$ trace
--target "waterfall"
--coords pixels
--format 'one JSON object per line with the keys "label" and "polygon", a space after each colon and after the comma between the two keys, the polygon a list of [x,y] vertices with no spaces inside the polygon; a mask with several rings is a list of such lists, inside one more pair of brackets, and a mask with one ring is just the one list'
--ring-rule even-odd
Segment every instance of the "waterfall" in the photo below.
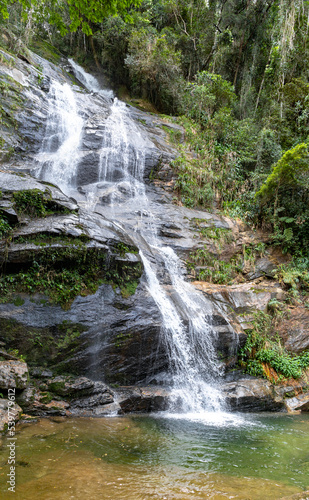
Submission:
{"label": "waterfall", "polygon": [[124,103],[115,98],[114,102],[111,108],[111,113],[106,121],[105,128],[105,132],[102,143],[100,156],[99,181],[114,186],[119,186],[122,182],[120,189],[129,191],[131,198],[139,194],[144,194],[143,175],[145,141],[135,123],[129,119]]}
{"label": "waterfall", "polygon": [[[125,104],[115,99],[108,117],[103,124],[104,132],[99,153],[99,165],[98,182],[86,186],[88,206],[94,208],[96,204],[104,202],[104,213],[107,217],[112,213],[113,220],[124,227],[129,226],[147,242],[151,258],[144,251],[140,251],[147,279],[147,289],[160,310],[162,318],[162,341],[165,345],[169,361],[169,374],[172,393],[170,412],[190,413],[220,412],[224,406],[219,387],[221,369],[214,346],[216,334],[211,326],[212,308],[211,303],[189,283],[185,281],[182,264],[172,248],[163,246],[154,228],[151,205],[147,197],[143,176],[145,161],[145,151],[150,142],[142,133],[137,124],[132,120]],[[74,101],[74,93],[67,85],[53,84],[50,95],[50,111],[41,156],[47,155],[48,159],[41,170],[41,175],[47,180],[51,179],[66,191],[73,187],[78,160],[79,147],[83,124]],[[70,62],[78,78],[90,90],[98,90],[99,84],[72,60]],[[162,263],[168,284],[161,284],[160,277]],[[148,220],[146,227],[139,223],[142,214],[147,212]],[[130,213],[130,222],[126,217]]]}
{"label": "waterfall", "polygon": [[78,162],[80,145],[84,121],[78,112],[77,106],[73,90],[68,84],[61,84],[54,80],[51,84],[49,92],[49,105],[46,129],[45,135],[40,152],[37,157],[39,165],[36,175],[44,180],[54,183],[60,187],[64,191],[70,186],[74,185],[76,169]]}
{"label": "waterfall", "polygon": [[89,92],[94,92],[99,93],[109,98],[114,98],[113,90],[102,89],[99,83],[96,78],[92,75],[84,71],[82,67],[77,64],[73,59],[68,59],[69,62],[73,70],[75,76]]}

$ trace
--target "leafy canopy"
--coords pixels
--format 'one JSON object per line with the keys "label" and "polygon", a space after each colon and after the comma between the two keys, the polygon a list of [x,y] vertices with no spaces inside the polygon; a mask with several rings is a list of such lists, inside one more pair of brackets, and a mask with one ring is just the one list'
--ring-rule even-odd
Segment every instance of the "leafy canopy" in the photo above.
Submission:
{"label": "leafy canopy", "polygon": [[[21,5],[25,17],[30,13],[42,21],[45,20],[52,24],[56,25],[62,36],[69,31],[73,32],[80,28],[87,36],[92,34],[91,25],[102,22],[106,17],[121,14],[128,18],[129,17],[127,13],[130,8],[139,6],[142,0],[69,0],[51,0],[48,2],[42,2],[39,0],[18,0],[17,4]],[[10,7],[13,3],[15,4],[14,0],[0,0],[0,13],[3,19],[8,19]]]}
{"label": "leafy canopy", "polygon": [[268,177],[256,195],[258,197],[265,201],[269,200],[274,197],[275,193],[280,189],[285,188],[308,188],[309,182],[309,156],[307,144],[301,143],[284,154],[274,167],[272,172]]}

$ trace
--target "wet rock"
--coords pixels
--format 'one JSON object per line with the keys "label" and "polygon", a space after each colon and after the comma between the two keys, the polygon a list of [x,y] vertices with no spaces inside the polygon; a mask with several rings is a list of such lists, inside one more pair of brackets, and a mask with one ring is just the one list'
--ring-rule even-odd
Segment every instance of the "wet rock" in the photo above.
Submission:
{"label": "wet rock", "polygon": [[80,410],[87,410],[91,409],[91,410],[95,407],[101,407],[99,406],[110,404],[114,402],[113,392],[106,386],[103,383],[97,382],[92,392],[91,396],[75,399],[70,402],[70,410],[73,411],[77,409]]}
{"label": "wet rock", "polygon": [[149,387],[125,387],[117,391],[117,401],[121,409],[121,413],[140,413],[138,412],[148,413],[154,411],[159,411],[167,409],[170,393],[165,389],[148,386]]}
{"label": "wet rock", "polygon": [[28,383],[28,377],[29,377],[27,364],[25,362],[9,360],[10,361],[0,361],[0,389],[4,389],[7,390],[11,388],[21,389],[25,389]]}
{"label": "wet rock", "polygon": [[303,394],[300,394],[296,396],[285,400],[285,405],[288,411],[291,412],[296,411],[309,412],[309,391]]}
{"label": "wet rock", "polygon": [[[26,413],[37,416],[54,415],[72,415],[85,416],[109,414],[111,406],[114,402],[113,391],[102,382],[95,382],[85,377],[70,378],[59,376],[47,381],[47,383],[41,384],[39,390],[37,386],[29,385],[18,397],[18,402]],[[108,408],[104,410],[106,404]],[[42,390],[43,386],[46,387]]]}
{"label": "wet rock", "polygon": [[42,391],[34,386],[30,385],[18,396],[17,400],[23,409],[23,411],[33,416],[67,415],[65,414],[70,405],[67,401],[62,401],[58,399],[54,399],[54,396],[50,392],[46,391]]}
{"label": "wet rock", "polygon": [[17,396],[17,401],[21,406],[23,409],[23,411],[28,411],[33,405],[34,401],[39,401],[39,394],[38,388],[30,384]]}
{"label": "wet rock", "polygon": [[3,433],[7,431],[9,422],[11,423],[14,422],[16,423],[20,418],[22,413],[22,409],[18,404],[11,401],[7,399],[0,399],[0,433]]}
{"label": "wet rock", "polygon": [[0,200],[0,213],[7,219],[9,224],[13,226],[19,223],[19,218],[13,207],[13,205],[10,201],[6,200]]}
{"label": "wet rock", "polygon": [[52,392],[61,396],[69,396],[74,397],[74,396],[92,393],[95,383],[91,380],[85,377],[79,377],[75,379],[71,379],[67,377],[58,376],[54,378],[47,381],[48,390]]}
{"label": "wet rock", "polygon": [[[93,408],[91,414],[91,416],[101,417],[102,416],[114,416],[122,413],[120,405],[116,402],[110,404],[106,404],[102,406],[98,406]],[[73,413],[74,415],[74,410]]]}
{"label": "wet rock", "polygon": [[260,379],[243,379],[236,382],[230,382],[222,385],[223,394],[230,410],[235,411],[255,412],[260,411],[278,411],[284,409],[284,403],[283,398],[276,394],[274,392],[272,384],[266,380]]}
{"label": "wet rock", "polygon": [[34,368],[30,368],[30,375],[33,377],[45,380],[46,379],[50,379],[53,375],[52,371],[50,370],[38,367],[32,367]]}

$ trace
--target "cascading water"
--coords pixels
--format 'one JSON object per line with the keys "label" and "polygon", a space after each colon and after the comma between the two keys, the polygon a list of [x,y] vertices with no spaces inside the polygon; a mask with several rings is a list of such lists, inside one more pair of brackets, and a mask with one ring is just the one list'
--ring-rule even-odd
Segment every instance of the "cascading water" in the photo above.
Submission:
{"label": "cascading water", "polygon": [[121,184],[122,191],[128,191],[131,198],[139,194],[144,194],[143,176],[144,156],[144,140],[138,127],[129,118],[126,112],[124,103],[115,98],[110,115],[106,121],[105,128],[105,132],[102,143],[100,158],[99,181],[113,186]]}
{"label": "cascading water", "polygon": [[[98,181],[86,186],[87,207],[94,209],[99,201],[104,200],[104,214],[110,212],[118,223],[133,228],[147,243],[149,253],[140,252],[148,282],[148,290],[156,303],[162,315],[162,337],[169,358],[172,392],[171,411],[180,411],[187,413],[220,412],[224,407],[221,395],[217,385],[220,374],[220,369],[214,346],[215,334],[208,321],[213,312],[210,303],[191,285],[185,281],[181,263],[172,248],[162,246],[155,230],[143,178],[145,150],[149,142],[142,134],[139,128],[131,118],[124,103],[115,100],[110,110],[110,115],[105,121],[100,154]],[[51,107],[41,157],[47,156],[40,170],[42,178],[56,182],[67,193],[74,186],[83,121],[78,114],[72,90],[66,85],[53,84],[50,94]],[[91,82],[92,90],[97,86],[83,69],[71,61],[72,66],[80,81]],[[158,268],[163,265],[168,286],[160,284]],[[148,213],[148,224],[139,230],[140,213]],[[128,222],[124,214],[135,213],[135,217]]]}
{"label": "cascading water", "polygon": [[74,92],[68,84],[61,84],[57,81],[53,81],[50,87],[49,94],[49,105],[45,137],[42,144],[41,150],[37,158],[40,166],[36,175],[44,180],[49,181],[54,183],[64,190],[69,186],[74,184],[76,169],[78,163],[79,151],[84,121],[78,113]]}
{"label": "cascading water", "polygon": [[112,90],[102,89],[97,79],[90,74],[85,72],[73,59],[68,59],[69,62],[74,72],[75,76],[84,86],[88,91],[100,93],[109,98],[113,98],[114,95]]}

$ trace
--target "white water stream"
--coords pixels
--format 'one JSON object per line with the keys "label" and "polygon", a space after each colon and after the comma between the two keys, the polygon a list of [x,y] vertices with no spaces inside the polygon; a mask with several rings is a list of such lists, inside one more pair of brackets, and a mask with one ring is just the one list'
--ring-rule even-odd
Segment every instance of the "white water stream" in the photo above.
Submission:
{"label": "white water stream", "polygon": [[71,87],[67,84],[61,84],[54,80],[51,85],[49,93],[49,108],[45,136],[38,159],[40,167],[36,175],[44,180],[52,182],[56,184],[65,192],[68,186],[73,186],[79,157],[79,152],[84,122],[78,112],[75,97]]}
{"label": "white water stream", "polygon": [[[129,214],[136,213],[135,220],[130,226],[141,233],[142,237],[153,251],[153,259],[140,252],[147,278],[147,288],[159,308],[162,318],[162,336],[169,358],[170,384],[172,388],[172,398],[170,411],[176,416],[178,412],[199,416],[208,414],[208,419],[218,421],[224,414],[224,405],[218,384],[221,370],[214,349],[215,334],[209,322],[212,312],[211,304],[189,283],[185,281],[181,263],[172,248],[163,246],[155,232],[143,178],[145,159],[145,152],[149,142],[136,123],[131,118],[125,104],[115,99],[109,116],[105,121],[100,154],[98,182],[86,186],[87,208],[94,208],[103,192],[107,201],[106,208],[117,223],[117,209],[122,204],[122,214],[127,210]],[[50,108],[46,130],[46,135],[39,158],[41,165],[39,174],[41,178],[48,180],[60,186],[65,193],[71,193],[74,186],[79,154],[79,147],[83,131],[83,119],[77,107],[72,87],[54,82],[50,90]],[[98,82],[73,61],[70,61],[78,79],[91,91],[101,92]],[[170,286],[160,284],[159,267],[163,263]],[[148,230],[140,230],[138,221],[145,212],[148,217]],[[155,262],[155,256],[159,256],[159,263]]]}

